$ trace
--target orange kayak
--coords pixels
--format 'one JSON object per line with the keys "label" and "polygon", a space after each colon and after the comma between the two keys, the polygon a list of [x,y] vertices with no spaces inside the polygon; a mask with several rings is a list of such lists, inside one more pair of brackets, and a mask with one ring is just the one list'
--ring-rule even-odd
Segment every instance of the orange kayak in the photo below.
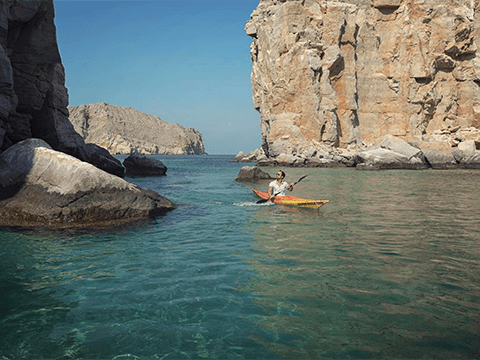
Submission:
{"label": "orange kayak", "polygon": [[[287,195],[285,196],[276,196],[274,199],[274,203],[277,204],[296,206],[312,208],[319,208],[330,201],[326,200],[311,200],[303,199],[296,197]],[[260,190],[252,189],[255,195],[259,196],[263,199],[269,199],[268,193]]]}

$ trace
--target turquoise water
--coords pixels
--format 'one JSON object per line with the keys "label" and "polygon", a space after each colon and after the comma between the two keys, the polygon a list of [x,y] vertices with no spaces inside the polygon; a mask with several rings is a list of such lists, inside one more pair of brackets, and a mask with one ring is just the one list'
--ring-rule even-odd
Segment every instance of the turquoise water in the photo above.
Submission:
{"label": "turquoise water", "polygon": [[[284,169],[290,182],[305,174],[309,176],[295,187],[294,196],[316,199],[329,199],[329,203],[318,210],[304,209],[267,204],[257,205],[248,185],[233,182],[243,164],[230,163],[231,156],[158,156],[168,168],[167,177],[127,179],[143,187],[151,188],[180,205],[177,210],[155,220],[102,231],[43,230],[29,231],[14,229],[0,229],[0,358],[15,359],[164,359],[216,358],[229,359],[290,358],[480,358],[480,191],[478,185],[479,171],[398,171],[364,172],[347,169]],[[273,175],[277,169],[266,168]]]}

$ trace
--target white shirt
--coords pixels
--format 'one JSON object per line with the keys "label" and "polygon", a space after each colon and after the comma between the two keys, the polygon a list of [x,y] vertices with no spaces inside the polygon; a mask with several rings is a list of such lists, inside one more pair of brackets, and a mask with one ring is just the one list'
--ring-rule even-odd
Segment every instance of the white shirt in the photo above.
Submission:
{"label": "white shirt", "polygon": [[277,181],[275,180],[268,184],[270,185],[268,186],[273,188],[273,195],[276,196],[285,196],[285,190],[289,188],[291,186],[285,181],[283,181],[281,185],[278,185]]}

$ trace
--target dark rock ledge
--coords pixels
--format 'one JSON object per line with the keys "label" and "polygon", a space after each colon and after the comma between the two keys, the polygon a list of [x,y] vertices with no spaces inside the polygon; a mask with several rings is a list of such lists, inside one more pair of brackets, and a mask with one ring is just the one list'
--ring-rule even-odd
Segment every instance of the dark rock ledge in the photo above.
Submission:
{"label": "dark rock ledge", "polygon": [[0,155],[0,226],[45,227],[89,227],[106,226],[158,216],[174,209],[175,205],[152,190],[144,189],[66,154],[53,150],[45,141],[38,139],[29,139],[17,143]]}
{"label": "dark rock ledge", "polygon": [[146,155],[133,153],[122,162],[126,170],[126,176],[135,177],[142,176],[161,176],[166,175],[167,168],[160,160],[146,157]]}

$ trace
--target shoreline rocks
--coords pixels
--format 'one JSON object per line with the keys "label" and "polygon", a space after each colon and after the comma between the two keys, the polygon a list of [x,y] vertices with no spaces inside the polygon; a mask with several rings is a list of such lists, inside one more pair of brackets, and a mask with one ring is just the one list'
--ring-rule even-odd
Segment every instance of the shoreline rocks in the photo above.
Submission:
{"label": "shoreline rocks", "polygon": [[307,167],[337,167],[344,168],[349,167],[364,170],[402,169],[421,170],[430,168],[437,169],[480,169],[480,130],[475,128],[459,129],[452,128],[452,130],[446,129],[433,136],[429,136],[425,140],[405,141],[399,137],[388,135],[380,139],[377,145],[372,144],[359,146],[350,146],[346,149],[318,144],[305,150],[292,153],[288,155],[283,153],[275,157],[267,157],[261,149],[247,154],[239,152],[232,161],[254,163],[258,166]]}
{"label": "shoreline rocks", "polygon": [[141,188],[114,175],[110,174],[76,158],[54,150],[45,141],[38,139],[29,139],[16,144],[0,155],[0,226],[43,227],[101,227],[156,217],[175,209],[175,204],[151,190]]}

